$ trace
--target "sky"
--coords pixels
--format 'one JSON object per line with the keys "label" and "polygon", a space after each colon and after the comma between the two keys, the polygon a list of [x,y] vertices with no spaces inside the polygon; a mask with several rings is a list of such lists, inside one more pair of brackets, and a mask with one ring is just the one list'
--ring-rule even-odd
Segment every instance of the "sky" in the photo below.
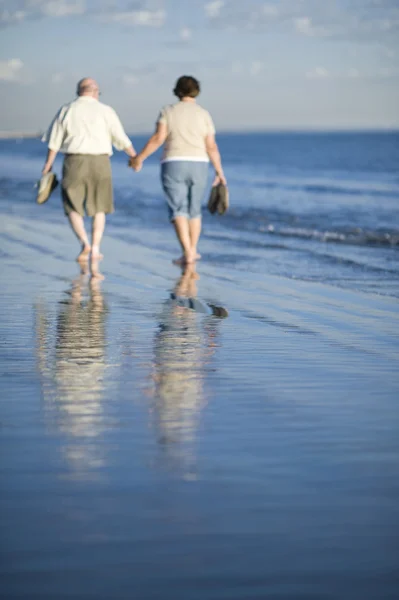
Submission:
{"label": "sky", "polygon": [[129,134],[152,131],[161,106],[174,102],[172,91],[176,79],[183,74],[195,76],[201,81],[202,91],[199,102],[210,111],[219,131],[320,130],[399,128],[399,0],[0,0],[0,131],[40,131],[46,128],[60,106],[75,97],[76,81],[85,76],[96,77],[102,92],[101,101],[114,106]]}

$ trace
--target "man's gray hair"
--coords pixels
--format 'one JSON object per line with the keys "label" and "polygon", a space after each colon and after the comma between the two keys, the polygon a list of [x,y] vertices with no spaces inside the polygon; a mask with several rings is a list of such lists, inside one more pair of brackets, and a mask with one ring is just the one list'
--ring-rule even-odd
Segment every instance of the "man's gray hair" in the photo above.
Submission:
{"label": "man's gray hair", "polygon": [[96,86],[93,80],[89,78],[85,77],[80,80],[77,85],[77,95],[80,96],[89,91],[94,89]]}

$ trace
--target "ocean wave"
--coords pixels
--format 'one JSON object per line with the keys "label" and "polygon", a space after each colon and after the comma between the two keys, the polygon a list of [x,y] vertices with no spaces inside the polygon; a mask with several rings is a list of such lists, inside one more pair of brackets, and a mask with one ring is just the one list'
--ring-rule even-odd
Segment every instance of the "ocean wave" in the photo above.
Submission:
{"label": "ocean wave", "polygon": [[279,236],[316,240],[327,243],[327,242],[345,244],[365,246],[383,246],[394,247],[399,246],[399,231],[374,231],[358,229],[350,231],[328,230],[320,230],[311,228],[297,227],[281,227],[270,224],[266,226],[260,226],[258,231]]}
{"label": "ocean wave", "polygon": [[[258,189],[273,190],[279,190],[303,192],[313,194],[326,194],[342,196],[365,196],[372,197],[399,198],[399,189],[394,189],[388,186],[378,190],[374,187],[357,187],[353,186],[337,185],[326,183],[311,183],[307,182],[299,183],[290,183],[277,181],[257,182],[251,182],[251,186]],[[244,187],[247,187],[247,182]]]}

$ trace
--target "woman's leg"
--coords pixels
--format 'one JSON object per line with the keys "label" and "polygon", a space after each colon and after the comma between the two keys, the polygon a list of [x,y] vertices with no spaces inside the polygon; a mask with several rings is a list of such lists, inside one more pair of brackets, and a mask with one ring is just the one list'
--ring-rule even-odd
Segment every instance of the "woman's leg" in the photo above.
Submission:
{"label": "woman's leg", "polygon": [[197,217],[189,220],[189,230],[191,246],[191,250],[193,255],[197,260],[201,258],[197,251],[197,247],[201,232],[202,222],[201,217]]}
{"label": "woman's leg", "polygon": [[191,182],[189,194],[189,226],[191,245],[191,249],[193,256],[197,259],[201,258],[197,251],[197,247],[201,232],[202,225],[201,208],[207,184],[209,167],[207,163],[201,162],[192,162],[190,166],[191,176],[190,178]]}
{"label": "woman's leg", "polygon": [[181,246],[183,252],[183,256],[174,262],[178,264],[189,263],[193,262],[194,258],[191,249],[191,243],[189,225],[189,218],[188,199],[189,191],[186,174],[187,168],[185,161],[173,161],[162,164],[161,175],[162,185],[167,198],[169,213],[169,217],[174,226],[177,238]]}
{"label": "woman's leg", "polygon": [[183,252],[183,260],[179,259],[177,263],[183,262],[187,264],[194,262],[195,256],[192,251],[190,234],[189,223],[188,218],[184,216],[178,216],[174,218],[173,223],[178,240],[182,248]]}

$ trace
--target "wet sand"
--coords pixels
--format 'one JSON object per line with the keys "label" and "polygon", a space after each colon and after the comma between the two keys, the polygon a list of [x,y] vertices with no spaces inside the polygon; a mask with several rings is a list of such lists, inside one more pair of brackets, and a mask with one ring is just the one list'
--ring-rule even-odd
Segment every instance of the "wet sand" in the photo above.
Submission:
{"label": "wet sand", "polygon": [[[223,270],[204,259],[197,267],[200,278],[183,277],[167,252],[151,249],[153,232],[142,229],[104,238],[104,282],[92,284],[70,257],[78,250],[67,227],[4,214],[1,219],[1,439],[1,585],[6,599],[222,599],[395,599],[398,591],[398,524],[399,396],[398,305],[396,299],[240,270],[228,262]],[[137,241],[126,242],[127,233]]]}

